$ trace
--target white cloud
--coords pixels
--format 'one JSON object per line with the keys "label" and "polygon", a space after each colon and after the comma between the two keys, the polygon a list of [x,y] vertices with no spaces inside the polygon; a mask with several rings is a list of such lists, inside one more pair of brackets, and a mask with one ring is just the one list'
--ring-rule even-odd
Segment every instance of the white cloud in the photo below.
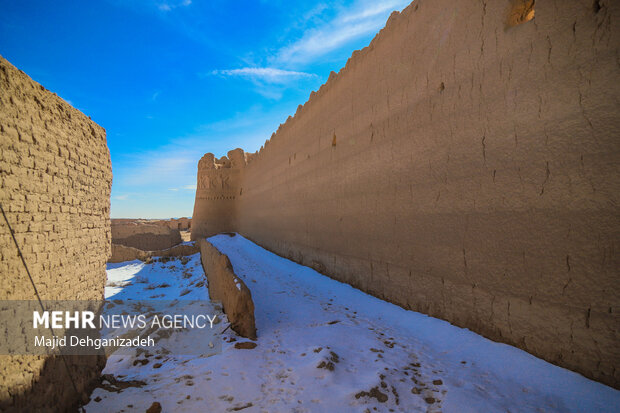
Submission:
{"label": "white cloud", "polygon": [[[300,80],[318,79],[317,75],[296,69],[310,64],[325,55],[338,50],[342,50],[353,41],[374,34],[385,25],[387,19],[392,11],[404,8],[411,0],[355,0],[347,7],[329,7],[322,3],[316,6],[305,14],[301,22],[297,22],[292,26],[312,26],[301,33],[298,39],[276,51],[271,55],[260,60],[255,67],[252,56],[246,60],[246,67],[237,69],[213,70],[209,75],[244,78],[254,84],[256,92],[270,100],[279,100],[283,95],[285,88],[297,85]],[[261,61],[270,63],[264,65]],[[350,53],[348,48],[346,54]]]}
{"label": "white cloud", "polygon": [[175,8],[184,6],[188,6],[192,4],[192,0],[184,0],[180,2],[166,2],[158,4],[159,11],[160,10],[166,12],[170,11]]}
{"label": "white cloud", "polygon": [[252,80],[270,83],[276,83],[280,84],[299,79],[300,78],[309,78],[316,77],[316,75],[310,73],[295,71],[284,70],[275,68],[266,67],[262,68],[258,67],[246,67],[246,68],[223,70],[215,70],[211,72],[212,75],[231,76],[236,76]]}
{"label": "white cloud", "polygon": [[[213,152],[218,158],[237,146],[249,151],[255,151],[288,115],[293,108],[274,105],[266,111],[260,106],[236,114],[230,118],[203,125],[192,134],[170,140],[167,144],[160,147],[145,148],[140,152],[123,154],[115,163],[113,190],[121,194],[130,193],[150,193],[167,194],[174,197],[192,193],[195,188],[198,161],[207,152]],[[179,191],[169,191],[170,187]],[[115,198],[121,200],[127,198]]]}
{"label": "white cloud", "polygon": [[241,112],[229,119],[203,125],[190,134],[171,139],[164,146],[145,146],[142,151],[118,154],[114,164],[114,177],[111,215],[115,217],[135,217],[158,218],[191,215],[194,202],[198,161],[207,152],[214,152],[218,158],[237,146],[250,150],[256,149],[275,128],[292,108],[279,108],[270,106],[267,113],[260,108],[247,112]]}
{"label": "white cloud", "polygon": [[384,26],[387,19],[392,11],[404,8],[411,1],[407,0],[362,0],[355,2],[351,7],[338,11],[334,17],[311,29],[304,32],[300,39],[281,49],[276,54],[274,60],[280,64],[287,65],[293,65],[307,63],[321,56],[329,53],[359,38],[375,33]]}
{"label": "white cloud", "polygon": [[347,22],[357,21],[380,15],[383,17],[388,14],[397,9],[401,10],[404,2],[392,0],[390,1],[385,1],[373,2],[365,4],[360,7],[353,10],[352,11],[341,16],[341,21],[346,23]]}
{"label": "white cloud", "polygon": [[302,17],[302,21],[310,21],[314,18],[321,15],[321,13],[325,11],[328,7],[325,3],[320,3],[305,13]]}
{"label": "white cloud", "polygon": [[168,188],[169,191],[177,192],[178,191],[181,189],[186,190],[194,191],[197,189],[197,185],[195,184],[193,185],[186,185],[179,187],[172,188]]}
{"label": "white cloud", "polygon": [[222,70],[214,70],[209,75],[214,75],[243,78],[253,83],[255,92],[270,100],[279,100],[283,95],[284,90],[289,87],[295,87],[302,80],[310,81],[308,80],[318,79],[317,75],[311,73],[296,71],[279,69],[270,67],[245,67],[245,68]]}
{"label": "white cloud", "polygon": [[187,178],[194,174],[194,170],[197,164],[195,150],[180,148],[175,145],[166,145],[163,148],[127,155],[127,164],[122,165],[133,172],[128,174],[123,173],[119,180],[125,185],[140,185],[151,184],[159,182],[162,186],[167,184],[174,188],[174,184],[180,182],[188,182]]}

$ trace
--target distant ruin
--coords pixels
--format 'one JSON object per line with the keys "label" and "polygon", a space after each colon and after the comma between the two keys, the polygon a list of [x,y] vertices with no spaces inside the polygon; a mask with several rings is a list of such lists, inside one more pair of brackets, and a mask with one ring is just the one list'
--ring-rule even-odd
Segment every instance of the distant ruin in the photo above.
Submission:
{"label": "distant ruin", "polygon": [[208,153],[199,162],[191,238],[198,239],[221,232],[236,231],[268,249],[381,298],[470,329],[492,339],[514,345],[546,360],[615,387],[620,387],[620,297],[618,240],[620,236],[620,152],[618,98],[620,91],[617,56],[620,44],[619,3],[570,1],[560,3],[527,1],[491,2],[415,1],[401,13],[394,12],[381,32],[362,51],[356,51],[338,74],[332,73],[325,84],[285,122],[257,154],[249,155],[238,149],[219,159]]}
{"label": "distant ruin", "polygon": [[146,221],[119,222],[118,220],[112,220],[111,230],[112,236],[112,243],[145,250],[156,250],[169,248],[181,242],[182,238],[179,230],[170,228],[168,225],[159,225]]}
{"label": "distant ruin", "polygon": [[108,261],[114,263],[135,260],[141,260],[145,261],[152,257],[159,256],[180,256],[189,255],[199,252],[199,246],[195,244],[190,245],[180,242],[189,240],[182,237],[189,236],[188,231],[191,227],[191,217],[165,220],[131,219],[111,219],[112,237],[112,254]]}
{"label": "distant ruin", "polygon": [[191,218],[183,217],[182,218],[160,219],[135,219],[119,218],[111,219],[111,224],[114,225],[141,224],[148,224],[162,226],[183,231],[189,230],[191,227]]}
{"label": "distant ruin", "polygon": [[[0,300],[37,300],[37,296],[22,261],[9,229],[9,223],[42,300],[103,300],[106,278],[105,263],[110,253],[110,195],[112,179],[111,163],[104,129],[0,57],[0,202],[7,218],[0,216]],[[105,362],[104,356],[76,356],[66,357],[3,355],[0,359],[0,411],[68,411],[76,408],[97,381]]]}

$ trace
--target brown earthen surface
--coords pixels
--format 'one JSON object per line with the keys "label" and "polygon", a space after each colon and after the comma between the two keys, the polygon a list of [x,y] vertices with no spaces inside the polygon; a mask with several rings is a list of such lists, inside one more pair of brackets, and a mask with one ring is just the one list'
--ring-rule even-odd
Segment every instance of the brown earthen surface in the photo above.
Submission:
{"label": "brown earthen surface", "polygon": [[185,231],[191,229],[191,218],[184,217],[182,218],[174,218],[166,220],[158,220],[154,221],[155,224],[160,225],[166,226],[172,229],[177,229],[181,231]]}
{"label": "brown earthen surface", "polygon": [[135,260],[140,260],[144,261],[150,256],[149,252],[139,249],[118,244],[112,243],[112,252],[111,256],[108,260],[109,263],[116,263]]}
{"label": "brown earthen surface", "polygon": [[246,157],[242,149],[237,149],[228,152],[228,157],[224,156],[220,159],[215,159],[212,153],[205,154],[198,164],[197,186],[194,209],[192,218],[194,225],[191,229],[191,239],[195,240],[228,231],[236,225],[236,200],[239,195],[240,181],[243,169],[246,163]]}
{"label": "brown earthen surface", "polygon": [[165,226],[172,229],[177,229],[181,231],[185,231],[191,229],[191,218],[183,217],[184,218],[158,219],[137,219],[119,218],[111,219],[112,226],[113,225],[135,223],[144,223]]}
{"label": "brown earthen surface", "polygon": [[254,306],[250,291],[243,281],[237,277],[227,256],[223,254],[209,242],[202,238],[198,243],[200,246],[202,265],[208,281],[209,296],[211,300],[221,301],[224,311],[231,324],[231,328],[241,336],[252,339],[256,339],[256,331],[254,315]]}
{"label": "brown earthen surface", "polygon": [[210,153],[200,160],[192,236],[194,240],[217,232],[237,231],[269,249],[382,298],[519,347],[535,355],[616,387],[620,387],[620,260],[617,247],[620,236],[620,81],[618,59],[620,40],[620,3],[611,1],[495,2],[437,0],[415,2],[401,13],[394,13],[368,48],[355,52],[340,73],[334,75],[284,124],[247,165],[236,155],[237,166],[227,158],[216,161]]}
{"label": "brown earthen surface", "polygon": [[151,251],[151,256],[168,257],[179,257],[191,255],[195,254],[200,252],[200,247],[197,242],[193,242],[189,244],[185,244],[177,245],[173,247],[163,250]]}
{"label": "brown earthen surface", "polygon": [[[110,193],[112,177],[110,158],[104,129],[0,57],[0,199],[42,300],[102,300],[106,280],[105,263],[110,253]],[[96,380],[106,360],[101,357],[69,357],[67,361],[79,395],[74,390],[64,364],[60,359],[34,356],[0,356],[0,411],[65,411],[75,407]],[[35,294],[4,219],[0,215],[0,300],[36,300]]]}
{"label": "brown earthen surface", "polygon": [[150,221],[138,220],[112,220],[111,230],[113,243],[147,251],[160,250],[172,247],[182,242],[180,232],[178,228],[172,228],[168,225],[154,223]]}
{"label": "brown earthen surface", "polygon": [[114,263],[136,260],[146,260],[150,257],[154,257],[158,256],[163,257],[179,257],[192,255],[200,252],[200,248],[197,243],[177,245],[173,247],[163,250],[147,251],[112,243],[112,255],[107,262]]}

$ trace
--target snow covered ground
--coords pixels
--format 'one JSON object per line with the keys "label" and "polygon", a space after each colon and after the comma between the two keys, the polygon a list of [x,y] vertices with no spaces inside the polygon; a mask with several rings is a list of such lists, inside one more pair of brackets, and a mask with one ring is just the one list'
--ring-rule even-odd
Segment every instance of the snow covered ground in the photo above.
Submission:
{"label": "snow covered ground", "polygon": [[[250,288],[254,300],[258,339],[254,349],[239,349],[234,345],[248,341],[237,336],[229,329],[223,333],[222,353],[208,357],[169,355],[143,363],[144,353],[133,357],[111,355],[103,373],[109,375],[104,387],[94,390],[87,412],[144,411],[155,402],[160,403],[164,411],[201,412],[241,411],[246,412],[435,412],[620,412],[620,392],[539,359],[513,347],[490,341],[470,331],[385,302],[269,252],[240,236],[219,235],[209,240],[230,258],[236,273]],[[149,264],[134,261],[108,265],[109,286],[106,290],[107,297],[144,299],[153,298],[171,299],[179,297],[205,300],[208,296],[198,253],[183,265],[179,260]],[[228,324],[223,316],[221,330]]]}

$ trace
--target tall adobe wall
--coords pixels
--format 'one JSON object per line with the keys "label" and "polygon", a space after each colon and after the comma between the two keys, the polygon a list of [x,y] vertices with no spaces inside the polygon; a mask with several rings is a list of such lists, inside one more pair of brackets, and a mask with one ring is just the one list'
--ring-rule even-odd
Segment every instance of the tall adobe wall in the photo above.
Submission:
{"label": "tall adobe wall", "polygon": [[[112,176],[110,158],[104,129],[0,57],[0,200],[42,300],[102,300],[106,278],[105,263],[110,253],[110,195]],[[0,411],[67,411],[73,407],[98,377],[106,359],[96,356],[68,357],[67,361],[80,395],[75,393],[61,359],[35,356],[2,356],[0,360]],[[5,220],[0,215],[0,300],[36,300],[32,285],[23,266]]]}
{"label": "tall adobe wall", "polygon": [[266,248],[396,304],[437,317],[511,345],[615,387],[620,387],[620,260],[618,242],[620,238],[620,81],[618,70],[620,3],[602,0],[551,2],[534,2],[422,0],[391,16],[386,26],[366,48],[355,53],[338,75],[334,74],[278,131],[245,169],[234,207],[237,221],[226,230],[236,230]]}

